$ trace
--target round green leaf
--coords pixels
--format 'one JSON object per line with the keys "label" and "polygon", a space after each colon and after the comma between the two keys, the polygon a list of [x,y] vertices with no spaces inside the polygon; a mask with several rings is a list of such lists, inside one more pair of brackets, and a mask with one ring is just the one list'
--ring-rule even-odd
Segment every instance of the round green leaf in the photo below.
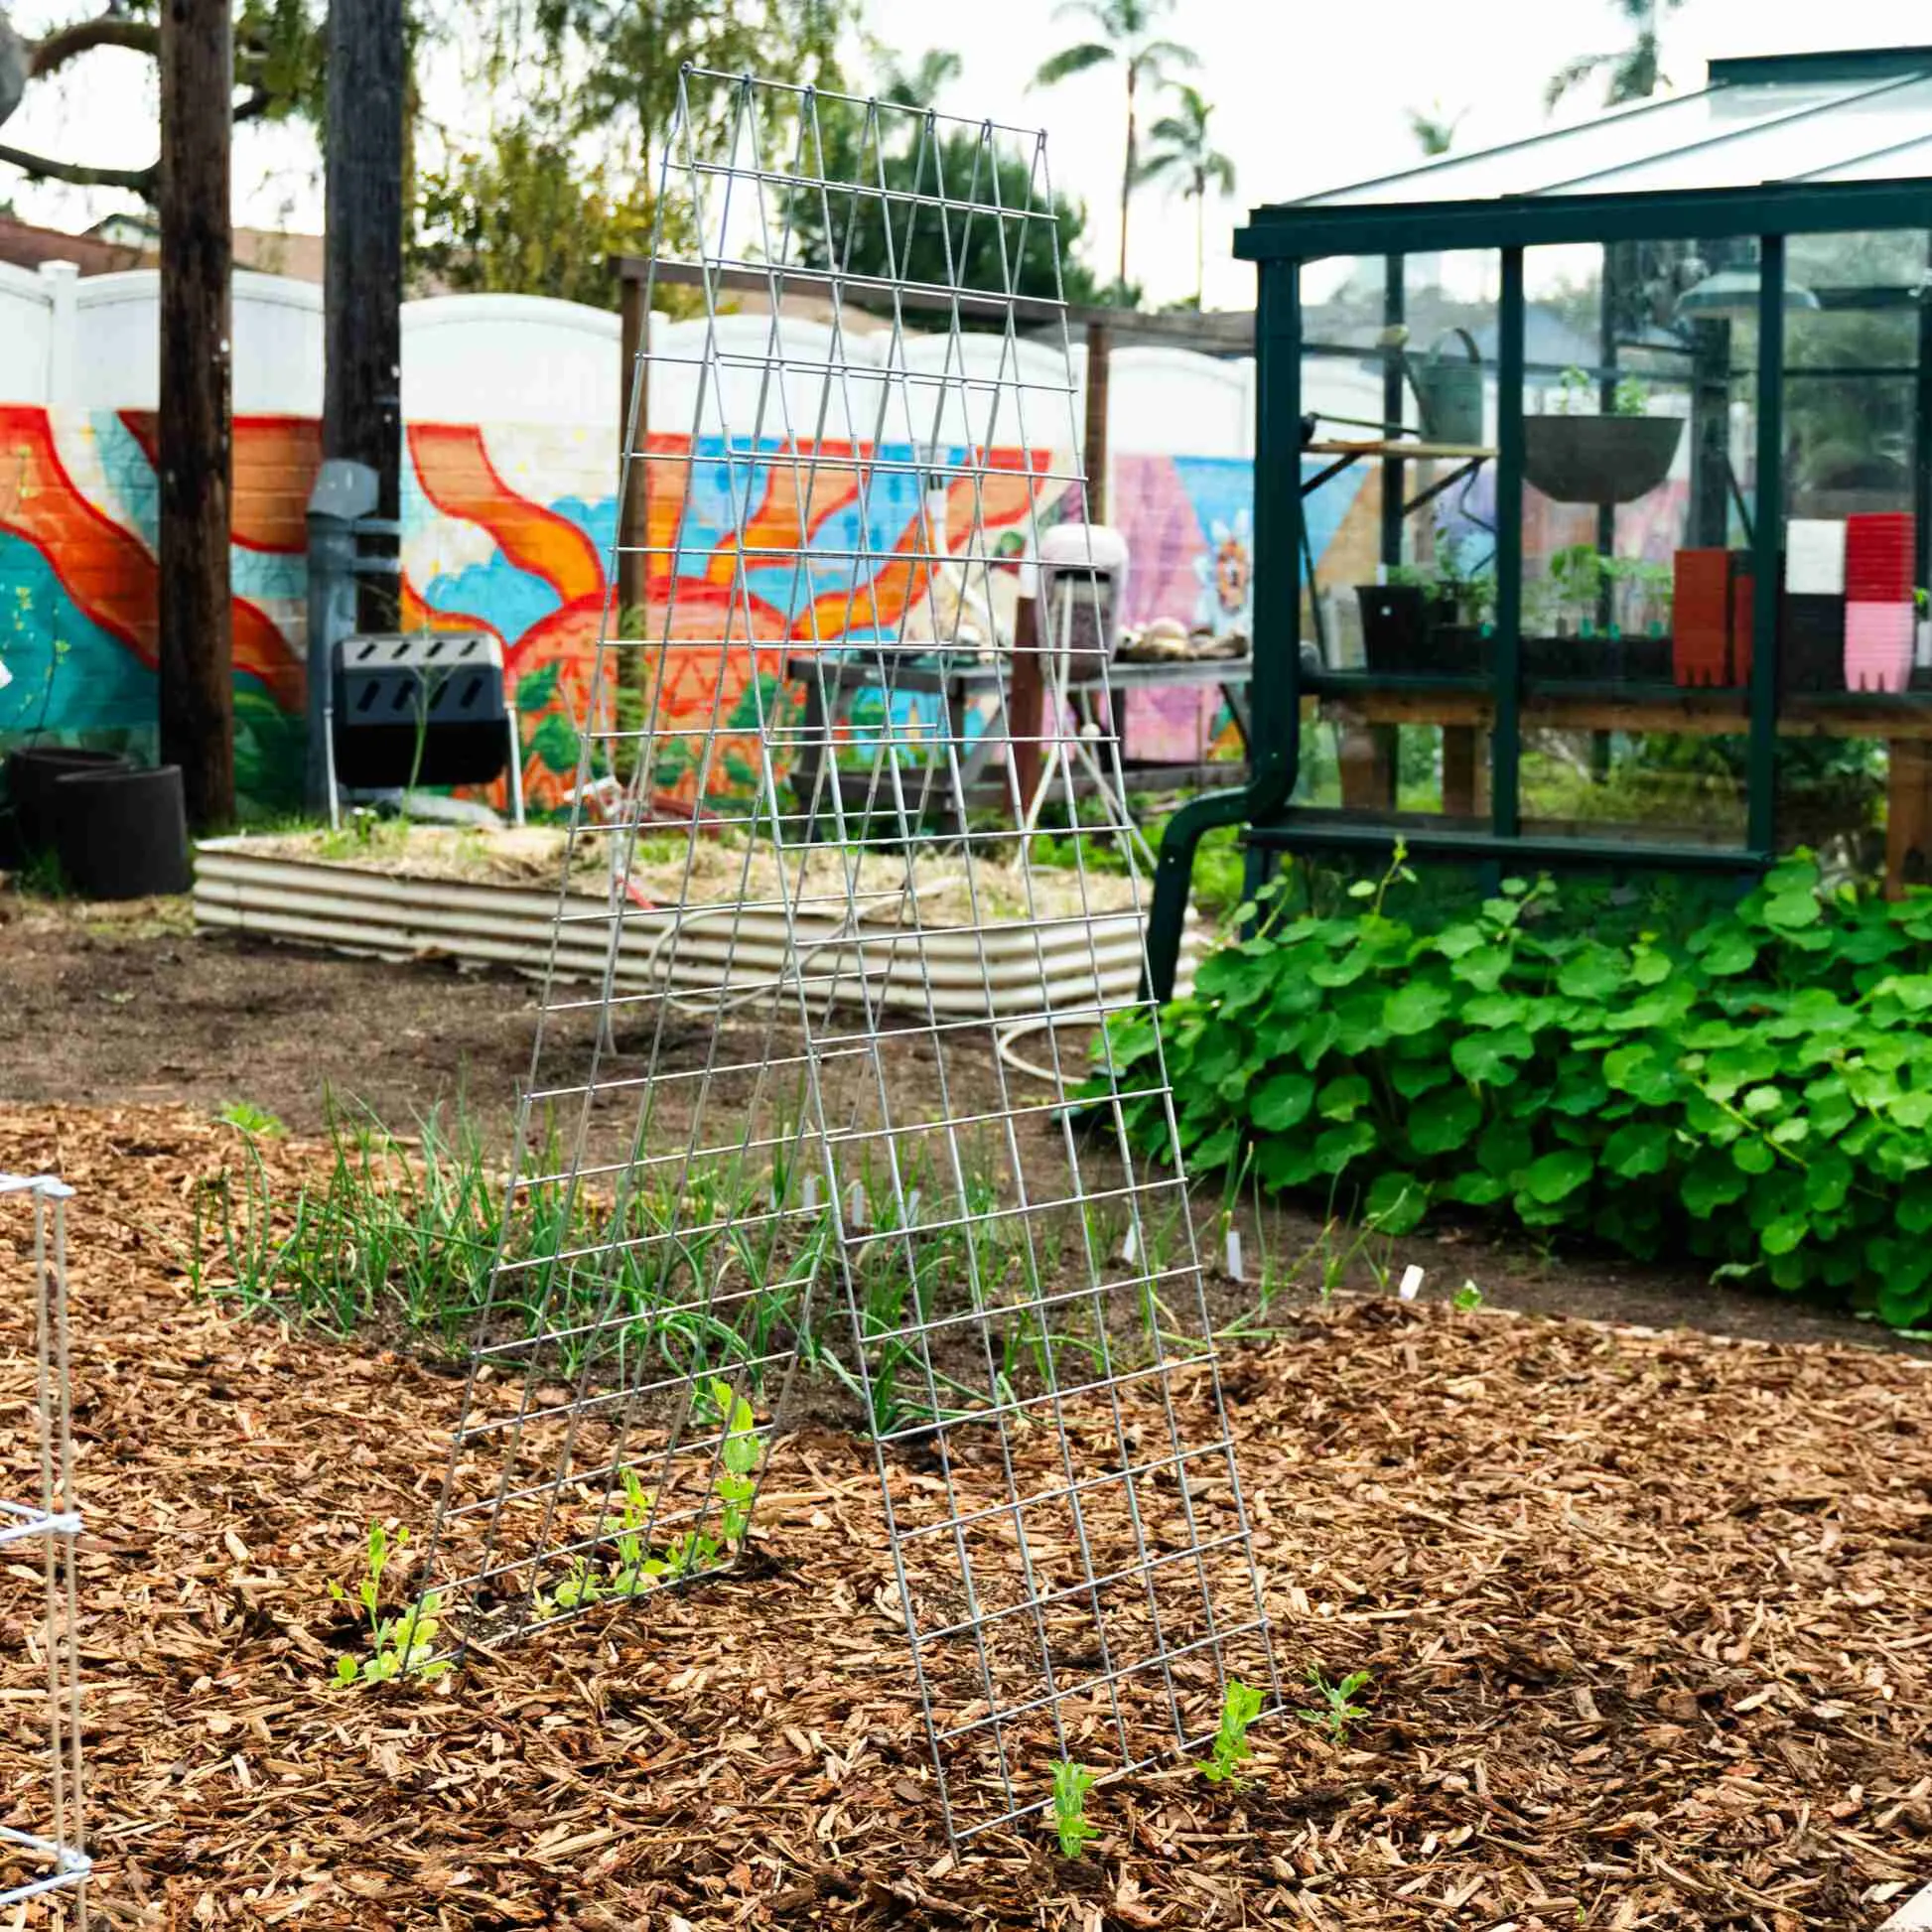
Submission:
{"label": "round green leaf", "polygon": [[1559,972],[1557,982],[1560,991],[1571,998],[1600,1002],[1609,998],[1621,988],[1628,976],[1628,966],[1621,954],[1592,942],[1568,959]]}
{"label": "round green leaf", "polygon": [[1416,1176],[1398,1172],[1384,1172],[1371,1186],[1365,1201],[1366,1216],[1378,1232],[1394,1235],[1408,1233],[1423,1219],[1429,1204],[1429,1190]]}
{"label": "round green leaf", "polygon": [[1610,1172],[1627,1179],[1663,1172],[1668,1162],[1673,1131],[1666,1123],[1631,1120],[1610,1136],[1603,1149],[1600,1163]]}
{"label": "round green leaf", "polygon": [[1765,1254],[1774,1256],[1790,1254],[1803,1242],[1809,1232],[1809,1221],[1801,1214],[1789,1214],[1772,1221],[1760,1234],[1760,1244]]}
{"label": "round green leaf", "polygon": [[1324,1118],[1349,1121],[1359,1109],[1370,1102],[1372,1094],[1369,1082],[1361,1075],[1347,1074],[1329,1081],[1321,1090],[1317,1098],[1317,1110]]}
{"label": "round green leaf", "polygon": [[1391,1035],[1402,1036],[1422,1034],[1439,1024],[1450,1012],[1452,997],[1449,988],[1432,980],[1412,980],[1389,994],[1382,1016],[1383,1025]]}
{"label": "round green leaf", "polygon": [[1813,892],[1807,890],[1780,893],[1766,900],[1762,918],[1772,927],[1786,931],[1792,931],[1813,925],[1822,918],[1822,908]]}
{"label": "round green leaf", "polygon": [[1702,961],[1706,971],[1715,976],[1733,976],[1748,971],[1757,958],[1757,946],[1741,928],[1727,927],[1723,929],[1704,951]]}
{"label": "round green leaf", "polygon": [[1523,1191],[1540,1203],[1552,1205],[1563,1200],[1588,1181],[1595,1169],[1595,1160],[1586,1149],[1566,1148],[1545,1155],[1530,1165],[1523,1176]]}
{"label": "round green leaf", "polygon": [[1481,1121],[1481,1103],[1466,1087],[1449,1087],[1429,1095],[1410,1112],[1408,1123],[1410,1142],[1420,1156],[1437,1156],[1464,1146],[1476,1131]]}
{"label": "round green leaf", "polygon": [[1313,1151],[1313,1166],[1316,1173],[1337,1173],[1353,1160],[1376,1146],[1378,1138],[1374,1125],[1365,1121],[1354,1121],[1327,1130],[1315,1139]]}
{"label": "round green leaf", "polygon": [[1526,1030],[1518,1025],[1457,1038],[1450,1047],[1451,1060],[1457,1072],[1470,1081],[1495,1085],[1507,1085],[1517,1077],[1513,1062],[1531,1058],[1535,1052],[1534,1042]]}
{"label": "round green leaf", "polygon": [[1310,1112],[1315,1092],[1314,1081],[1304,1073],[1286,1071],[1271,1076],[1256,1089],[1250,1105],[1250,1113],[1256,1125],[1267,1133],[1276,1134],[1285,1132],[1300,1124]]}
{"label": "round green leaf", "polygon": [[1477,1206],[1491,1205],[1508,1191],[1507,1181],[1495,1174],[1472,1171],[1442,1184],[1440,1191],[1447,1198]]}
{"label": "round green leaf", "polygon": [[1720,1207],[1731,1204],[1742,1198],[1750,1183],[1731,1161],[1715,1152],[1708,1151],[1699,1155],[1685,1174],[1680,1190],[1685,1205],[1692,1214],[1700,1218],[1708,1218]]}

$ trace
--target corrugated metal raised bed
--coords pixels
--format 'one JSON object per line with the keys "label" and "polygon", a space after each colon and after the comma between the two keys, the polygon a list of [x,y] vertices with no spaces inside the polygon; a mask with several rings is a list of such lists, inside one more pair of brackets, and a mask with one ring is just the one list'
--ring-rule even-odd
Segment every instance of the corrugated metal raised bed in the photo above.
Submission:
{"label": "corrugated metal raised bed", "polygon": [[691,878],[654,871],[646,854],[634,862],[620,934],[602,854],[577,867],[560,907],[561,835],[539,829],[483,835],[417,828],[358,847],[343,835],[243,836],[205,841],[198,850],[194,900],[198,925],[389,959],[432,955],[539,974],[556,948],[556,974],[596,982],[610,969],[620,987],[716,989],[729,977],[732,1001],[802,978],[813,998],[856,1000],[863,971],[886,1007],[909,1013],[1020,1015],[1131,1002],[1140,982],[1144,923],[1125,877],[1015,871],[1012,892],[985,905],[987,868],[981,863],[982,920],[978,932],[957,872],[938,853],[919,859],[908,894],[902,865],[865,859],[855,921],[835,848],[812,848],[819,875],[780,884],[769,858],[722,847]]}

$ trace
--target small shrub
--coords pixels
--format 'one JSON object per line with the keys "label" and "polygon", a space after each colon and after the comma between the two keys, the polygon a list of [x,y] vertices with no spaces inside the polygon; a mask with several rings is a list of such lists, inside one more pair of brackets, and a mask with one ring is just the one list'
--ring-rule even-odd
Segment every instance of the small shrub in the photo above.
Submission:
{"label": "small shrub", "polygon": [[[1244,1163],[1265,1187],[1355,1190],[1371,1226],[1398,1235],[1442,1201],[1502,1215],[1534,1233],[1589,1231],[1641,1256],[1684,1254],[1710,1261],[1720,1277],[1763,1278],[1782,1290],[1823,1292],[1903,1327],[1924,1325],[1932,1304],[1932,893],[1888,902],[1848,887],[1826,890],[1807,854],[1777,865],[1741,901],[1678,942],[1651,931],[1614,943],[1589,921],[1570,916],[1552,884],[1509,881],[1475,912],[1418,930],[1389,907],[1410,877],[1399,863],[1379,885],[1357,881],[1347,912],[1291,917],[1276,899],[1250,909],[1261,929],[1204,961],[1191,996],[1168,1007],[1158,1021],[1177,1109],[1179,1150],[1197,1173]],[[1157,1160],[1175,1155],[1164,1095],[1125,1102],[1130,1134]],[[1115,1066],[1128,1069],[1156,1049],[1156,1023],[1137,1010],[1109,1031]]]}

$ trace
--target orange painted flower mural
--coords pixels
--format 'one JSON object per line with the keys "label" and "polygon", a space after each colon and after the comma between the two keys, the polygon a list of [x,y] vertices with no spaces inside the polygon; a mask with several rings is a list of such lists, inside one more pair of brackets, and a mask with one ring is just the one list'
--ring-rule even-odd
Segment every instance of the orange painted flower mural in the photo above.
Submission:
{"label": "orange painted flower mural", "polygon": [[[975,525],[1019,533],[1060,509],[1045,453],[1000,451],[984,484],[956,483],[936,505],[903,451],[827,444],[815,466],[809,447],[657,438],[645,463],[649,554],[645,611],[625,615],[626,634],[667,642],[648,679],[670,768],[680,728],[696,739],[716,717],[745,736],[715,749],[720,782],[736,785],[749,773],[758,716],[779,705],[783,657],[835,642],[914,635],[932,587],[931,553],[962,546]],[[598,641],[605,625],[616,512],[608,442],[539,429],[416,423],[406,431],[401,625],[486,628],[501,640],[523,714],[526,794],[538,806],[560,804],[574,776]],[[157,495],[152,416],[115,410],[61,417],[41,408],[0,407],[0,740],[43,732],[151,745],[155,718]],[[234,422],[233,569],[238,781],[250,802],[284,805],[299,792],[304,672],[305,509],[320,458],[319,426],[299,417],[249,417]],[[666,779],[696,784],[688,759]]]}

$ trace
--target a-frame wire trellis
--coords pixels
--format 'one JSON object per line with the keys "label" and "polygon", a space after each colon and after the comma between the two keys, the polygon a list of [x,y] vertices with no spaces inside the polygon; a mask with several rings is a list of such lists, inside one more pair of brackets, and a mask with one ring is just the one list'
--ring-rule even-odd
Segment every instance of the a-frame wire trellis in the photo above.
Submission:
{"label": "a-frame wire trellis", "polygon": [[[1102,696],[1084,749],[1112,774],[1072,832],[1023,840],[1011,758],[1005,811],[975,811],[966,776],[990,742],[1002,752],[1072,728],[1049,707],[1044,723],[1016,730],[1002,680],[966,730],[912,673],[1013,652],[1020,560],[1037,554],[1042,527],[1077,514],[1076,385],[1042,139],[989,123],[687,69],[665,161],[653,253],[698,269],[703,352],[642,352],[655,396],[692,398],[683,438],[642,439],[633,398],[624,487],[646,490],[648,608],[606,609],[579,799],[600,776],[621,779],[623,807],[607,823],[580,804],[570,834],[572,868],[595,848],[609,860],[603,984],[551,980],[523,1109],[508,1233],[423,1583],[455,1645],[578,1614],[727,1568],[741,1547],[800,1352],[844,1381],[873,1430],[897,1593],[953,1842],[1046,1807],[1052,1762],[1071,1756],[1104,1775],[1198,1743],[1235,1676],[1280,1699],[1182,1180],[1128,1148],[1117,1098],[1167,1085],[1158,1049],[1100,1071],[1098,1100],[1076,1120],[1066,1099],[1088,1072],[1066,1027],[1133,1001],[1103,956],[1103,934],[1127,920],[1139,949],[1133,828],[1124,821],[1114,707]],[[1052,1079],[1030,1085],[997,1051],[1004,1029],[1034,1035]],[[863,663],[875,690],[867,724],[842,730],[838,671]],[[762,278],[769,315],[724,314],[724,283]],[[780,305],[807,295],[827,317],[809,339]],[[1069,826],[1081,759],[1051,760]],[[1050,340],[1023,338],[1020,323],[1044,314]],[[815,726],[790,695],[818,687]]]}

